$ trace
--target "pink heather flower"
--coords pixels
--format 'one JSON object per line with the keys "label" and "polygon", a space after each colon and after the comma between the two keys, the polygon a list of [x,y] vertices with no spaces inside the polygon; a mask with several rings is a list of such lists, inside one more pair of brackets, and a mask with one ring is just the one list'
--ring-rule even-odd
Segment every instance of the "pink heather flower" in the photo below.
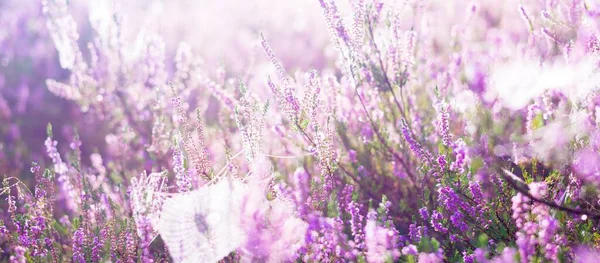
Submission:
{"label": "pink heather flower", "polygon": [[8,195],[8,196],[5,200],[7,201],[8,207],[8,213],[12,214],[16,212],[17,209],[16,204],[16,198],[12,195]]}
{"label": "pink heather flower", "polygon": [[352,235],[354,236],[355,247],[361,251],[364,247],[364,241],[363,224],[364,216],[360,212],[361,205],[353,201],[348,204],[348,212],[351,216],[350,223]]}
{"label": "pink heather flower", "polygon": [[367,261],[375,263],[380,262],[385,262],[389,259],[395,260],[399,256],[399,252],[396,248],[396,237],[394,231],[377,225],[376,221],[372,219],[368,219],[365,228],[365,242]]}
{"label": "pink heather flower", "polygon": [[57,149],[57,141],[53,141],[49,136],[45,142],[46,149],[47,155],[51,158],[54,165],[54,171],[57,175],[57,180],[62,189],[62,193],[65,195],[68,208],[73,211],[77,211],[81,200],[76,188],[71,181],[71,179],[68,173],[69,168],[68,168],[67,164],[63,162],[59,153]]}
{"label": "pink heather flower", "polygon": [[526,24],[529,31],[533,31],[533,24],[528,12],[524,6],[523,5],[519,5],[518,10],[520,15],[522,19]]}
{"label": "pink heather flower", "polygon": [[443,257],[442,253],[439,252],[435,253],[428,253],[422,252],[418,254],[418,262],[421,263],[439,263],[443,262]]}
{"label": "pink heather flower", "polygon": [[14,254],[9,257],[10,262],[13,263],[26,263],[27,261],[25,254],[27,250],[25,247],[19,246],[17,246],[13,249],[14,253]]}
{"label": "pink heather flower", "polygon": [[490,260],[489,263],[514,263],[515,261],[516,252],[518,252],[513,248],[509,247],[505,247],[500,255]]}
{"label": "pink heather flower", "polygon": [[518,193],[511,199],[512,201],[512,208],[513,212],[512,217],[515,221],[516,224],[518,228],[522,228],[524,223],[527,219],[528,213],[529,213],[530,205],[528,204],[529,200],[530,199],[520,193]]}
{"label": "pink heather flower", "polygon": [[529,184],[529,187],[531,195],[537,198],[543,198],[546,194],[547,188],[547,184],[543,182],[534,182]]}
{"label": "pink heather flower", "polygon": [[176,183],[178,187],[178,192],[186,192],[191,190],[192,186],[191,179],[189,173],[185,168],[183,164],[184,159],[183,154],[180,148],[176,147],[173,151],[173,169],[175,173]]}
{"label": "pink heather flower", "polygon": [[468,153],[468,148],[465,142],[460,138],[455,142],[453,146],[455,155],[456,157],[455,161],[451,163],[450,168],[450,170],[459,172],[460,173],[464,173],[465,171],[465,167],[469,164],[470,160]]}
{"label": "pink heather flower", "polygon": [[407,246],[402,248],[401,252],[405,255],[417,255],[418,253],[417,247],[414,245],[411,244]]}
{"label": "pink heather flower", "polygon": [[589,248],[585,247],[579,247],[575,249],[574,258],[574,262],[577,263],[582,263],[595,262],[600,256],[600,252],[596,249]]}
{"label": "pink heather flower", "polygon": [[439,134],[439,135],[442,139],[443,145],[448,146],[452,145],[451,144],[451,136],[449,132],[449,118],[448,105],[444,102],[441,101],[437,103],[435,108],[437,112],[437,130]]}
{"label": "pink heather flower", "polygon": [[131,178],[131,184],[129,188],[130,198],[130,204],[132,211],[133,218],[136,223],[138,237],[149,242],[149,237],[156,234],[156,229],[152,226],[160,221],[160,209],[165,198],[164,194],[167,188],[166,181],[166,172],[160,173],[152,173],[148,175],[144,172],[138,177]]}
{"label": "pink heather flower", "polygon": [[598,183],[600,182],[600,154],[588,148],[583,149],[578,151],[575,156],[574,169],[580,178],[589,182]]}
{"label": "pink heather flower", "polygon": [[58,142],[57,141],[53,141],[49,136],[45,141],[45,145],[47,150],[48,157],[52,158],[51,159],[54,164],[54,170],[57,174],[62,175],[64,175],[67,171],[67,165],[63,162],[59,153],[58,154],[57,146]]}

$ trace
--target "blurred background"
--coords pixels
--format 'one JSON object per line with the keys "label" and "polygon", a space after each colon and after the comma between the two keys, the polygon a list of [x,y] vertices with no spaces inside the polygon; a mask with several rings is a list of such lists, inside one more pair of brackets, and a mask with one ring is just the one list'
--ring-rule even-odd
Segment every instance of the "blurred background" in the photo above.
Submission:
{"label": "blurred background", "polygon": [[[264,34],[287,70],[297,70],[322,69],[335,53],[327,44],[329,38],[326,25],[318,1],[229,0],[225,1],[212,0],[140,1],[68,0],[66,12],[74,18],[79,36],[77,42],[85,61],[91,60],[88,44],[110,32],[108,21],[117,21],[122,39],[133,57],[144,48],[146,36],[158,36],[164,44],[164,63],[168,73],[173,75],[178,47],[183,42],[187,43],[195,57],[209,67],[223,66],[230,77],[241,74],[250,66],[254,67],[253,74],[266,74],[261,79],[273,71],[266,58],[260,45],[260,33]],[[70,100],[57,96],[48,90],[45,80],[50,79],[67,83],[71,72],[61,68],[57,49],[47,25],[48,19],[44,12],[44,1],[1,0],[0,5],[0,68],[0,174],[20,176],[33,161],[43,162],[45,153],[46,124],[52,123],[54,139],[60,142],[72,141],[75,127],[81,137],[83,157],[95,152],[104,153],[110,124],[100,118],[91,117],[85,108]],[[69,146],[65,143],[58,148]]]}

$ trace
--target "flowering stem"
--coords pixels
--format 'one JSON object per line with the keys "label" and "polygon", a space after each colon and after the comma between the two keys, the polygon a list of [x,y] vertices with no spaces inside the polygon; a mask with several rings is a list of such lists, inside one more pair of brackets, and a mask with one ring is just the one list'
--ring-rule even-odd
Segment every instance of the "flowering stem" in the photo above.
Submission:
{"label": "flowering stem", "polygon": [[515,182],[512,178],[505,174],[505,172],[501,170],[499,173],[501,174],[503,178],[513,189],[529,198],[534,201],[559,210],[570,213],[580,215],[585,215],[591,218],[600,219],[600,214],[591,213],[590,211],[581,210],[562,206],[554,202],[535,197],[528,190],[521,187]]}

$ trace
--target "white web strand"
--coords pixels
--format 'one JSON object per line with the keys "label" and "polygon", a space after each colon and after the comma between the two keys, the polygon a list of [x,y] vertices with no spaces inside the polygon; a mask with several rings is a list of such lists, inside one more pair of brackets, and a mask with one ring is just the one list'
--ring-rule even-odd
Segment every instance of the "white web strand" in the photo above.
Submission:
{"label": "white web strand", "polygon": [[236,249],[245,239],[242,231],[239,226],[239,209],[241,197],[244,192],[243,186],[236,183],[231,183],[227,180],[220,180],[217,184],[206,186],[191,192],[174,196],[166,201],[163,206],[161,219],[158,228],[159,233],[167,246],[175,262],[214,262],[220,260]]}

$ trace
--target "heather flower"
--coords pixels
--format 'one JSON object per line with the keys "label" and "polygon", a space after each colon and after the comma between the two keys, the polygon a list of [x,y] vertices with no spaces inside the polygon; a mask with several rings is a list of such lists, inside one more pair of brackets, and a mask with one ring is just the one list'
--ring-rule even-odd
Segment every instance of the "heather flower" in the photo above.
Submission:
{"label": "heather flower", "polygon": [[437,128],[439,135],[442,139],[443,145],[448,146],[452,145],[451,144],[451,136],[449,133],[449,118],[448,105],[444,102],[439,101],[436,105],[437,117]]}
{"label": "heather flower", "polygon": [[501,253],[501,254],[494,258],[489,261],[491,263],[510,263],[515,262],[515,260],[516,252],[514,248],[506,247]]}
{"label": "heather flower", "polygon": [[27,250],[26,248],[21,246],[18,246],[14,248],[14,254],[10,256],[10,258],[9,259],[11,263],[23,263],[27,262],[27,258],[26,260],[25,254]]}
{"label": "heather flower", "polygon": [[[295,190],[295,200],[298,211],[301,216],[306,216],[308,212],[308,206],[310,189],[309,180],[308,174],[303,170],[299,168],[294,173],[294,177],[296,185]],[[350,195],[352,190],[350,188]]]}
{"label": "heather flower", "polygon": [[145,172],[138,177],[131,178],[130,195],[130,204],[133,214],[133,218],[136,223],[138,237],[149,242],[151,238],[151,236],[156,234],[156,229],[152,226],[160,220],[160,211],[164,199],[164,195],[162,195],[166,189],[166,173],[153,173],[148,176]]}
{"label": "heather flower", "polygon": [[484,201],[483,192],[482,194],[481,185],[477,182],[469,182],[469,188],[472,196],[475,202],[475,203],[480,204]]}
{"label": "heather flower", "polygon": [[475,259],[473,255],[469,255],[465,253],[467,252],[463,252],[463,259],[464,263],[474,263],[475,261]]}
{"label": "heather flower", "polygon": [[348,154],[349,156],[350,161],[354,163],[357,162],[356,151],[352,150],[350,150]]}
{"label": "heather flower", "polygon": [[54,172],[58,175],[57,180],[61,187],[67,203],[69,209],[73,211],[77,211],[80,203],[80,197],[75,186],[72,182],[70,177],[68,173],[68,166],[63,162],[59,153],[56,147],[57,145],[57,141],[52,141],[50,137],[48,137],[45,142],[46,150],[49,157],[51,158],[54,165]]}
{"label": "heather flower", "polygon": [[420,144],[415,141],[411,134],[407,125],[405,121],[404,120],[401,124],[401,128],[403,136],[412,152],[416,155],[418,159],[426,164],[430,163],[431,159],[431,154],[426,150],[422,148]]}
{"label": "heather flower", "polygon": [[597,250],[585,247],[579,247],[575,250],[577,251],[573,254],[575,255],[574,262],[581,263],[588,262],[592,262],[595,260],[597,260],[599,252]]}
{"label": "heather flower", "polygon": [[416,246],[412,244],[402,248],[401,252],[405,255],[417,255],[418,251]]}
{"label": "heather flower", "polygon": [[430,222],[435,231],[442,233],[447,233],[448,231],[448,229],[443,226],[442,223],[443,216],[437,211],[433,211]]}
{"label": "heather flower", "polygon": [[135,257],[137,256],[136,245],[136,241],[132,233],[132,232],[127,231],[125,235],[125,239],[126,259],[128,259],[124,262],[129,263],[134,263],[135,261]]}
{"label": "heather flower", "polygon": [[73,254],[73,258],[72,258],[74,262],[83,263],[87,262],[86,261],[84,252],[84,248],[85,236],[84,231],[82,228],[78,228],[73,235],[72,246]]}
{"label": "heather flower", "polygon": [[397,244],[396,237],[394,232],[386,228],[378,226],[376,221],[372,219],[368,219],[365,228],[365,240],[366,254],[368,262],[384,262],[390,259],[394,260],[399,257],[399,253],[397,249],[396,250]]}
{"label": "heather flower", "polygon": [[598,181],[598,176],[600,176],[600,166],[597,164],[600,164],[600,154],[590,149],[582,149],[577,152],[574,163],[574,169],[579,177],[584,180],[595,183]]}
{"label": "heather flower", "polygon": [[421,236],[415,224],[411,224],[409,227],[409,235],[411,239],[414,243],[419,243],[421,238]]}
{"label": "heather flower", "polygon": [[429,217],[429,215],[428,211],[426,207],[423,207],[419,209],[419,211],[420,215],[423,220],[427,221]]}
{"label": "heather flower", "polygon": [[430,253],[420,252],[418,255],[418,262],[421,263],[439,263],[443,262],[443,258],[441,254],[439,253]]}
{"label": "heather flower", "polygon": [[262,41],[262,45],[268,58],[276,69],[279,76],[283,82],[283,88],[278,88],[268,77],[267,83],[268,85],[274,93],[279,103],[281,103],[283,107],[283,111],[287,118],[291,121],[295,128],[299,128],[300,123],[302,120],[300,115],[301,107],[300,103],[295,94],[294,85],[283,67],[277,59],[272,49],[263,36],[261,34]]}
{"label": "heather flower", "polygon": [[442,155],[438,155],[438,157],[436,159],[438,165],[440,170],[443,172],[446,167],[447,162],[445,156]]}
{"label": "heather flower", "polygon": [[173,167],[175,174],[176,179],[176,183],[179,188],[179,192],[186,192],[191,190],[192,184],[191,179],[183,164],[183,155],[180,149],[177,148],[173,150]]}
{"label": "heather flower", "polygon": [[521,193],[517,193],[511,200],[512,200],[512,210],[513,212],[512,217],[515,221],[516,225],[520,228],[523,227],[524,222],[527,220],[527,215],[529,208],[529,198],[525,197]]}
{"label": "heather flower", "polygon": [[462,213],[457,211],[450,217],[450,219],[453,225],[463,232],[467,230],[468,228],[468,227],[463,220],[464,220],[464,217]]}
{"label": "heather flower", "polygon": [[450,170],[460,172],[458,173],[463,173],[465,172],[465,168],[468,163],[470,160],[468,153],[468,148],[466,144],[462,139],[458,139],[454,144],[453,149],[454,147],[454,152],[456,157],[455,161],[450,164]]}
{"label": "heather flower", "polygon": [[14,196],[10,195],[6,198],[6,200],[8,205],[8,209],[7,211],[11,214],[15,213],[17,209],[16,204],[16,200]]}
{"label": "heather flower", "polygon": [[56,149],[58,142],[56,141],[52,141],[50,137],[48,137],[45,142],[45,144],[47,151],[48,157],[50,157],[55,166],[54,169],[57,174],[62,175],[66,173],[68,169],[67,166],[62,160],[59,153],[58,152],[57,147]]}
{"label": "heather flower", "polygon": [[353,201],[348,204],[349,212],[351,216],[350,224],[353,237],[354,237],[355,246],[358,250],[362,250],[364,245],[364,241],[363,224],[363,220],[364,216],[361,214],[360,209],[361,208],[359,204]]}
{"label": "heather flower", "polygon": [[539,182],[534,182],[530,184],[529,185],[531,195],[537,198],[543,198],[546,194],[547,189],[547,185],[545,183]]}
{"label": "heather flower", "polygon": [[394,161],[393,164],[393,173],[396,177],[400,179],[404,179],[408,177],[407,176],[402,165],[398,162]]}

